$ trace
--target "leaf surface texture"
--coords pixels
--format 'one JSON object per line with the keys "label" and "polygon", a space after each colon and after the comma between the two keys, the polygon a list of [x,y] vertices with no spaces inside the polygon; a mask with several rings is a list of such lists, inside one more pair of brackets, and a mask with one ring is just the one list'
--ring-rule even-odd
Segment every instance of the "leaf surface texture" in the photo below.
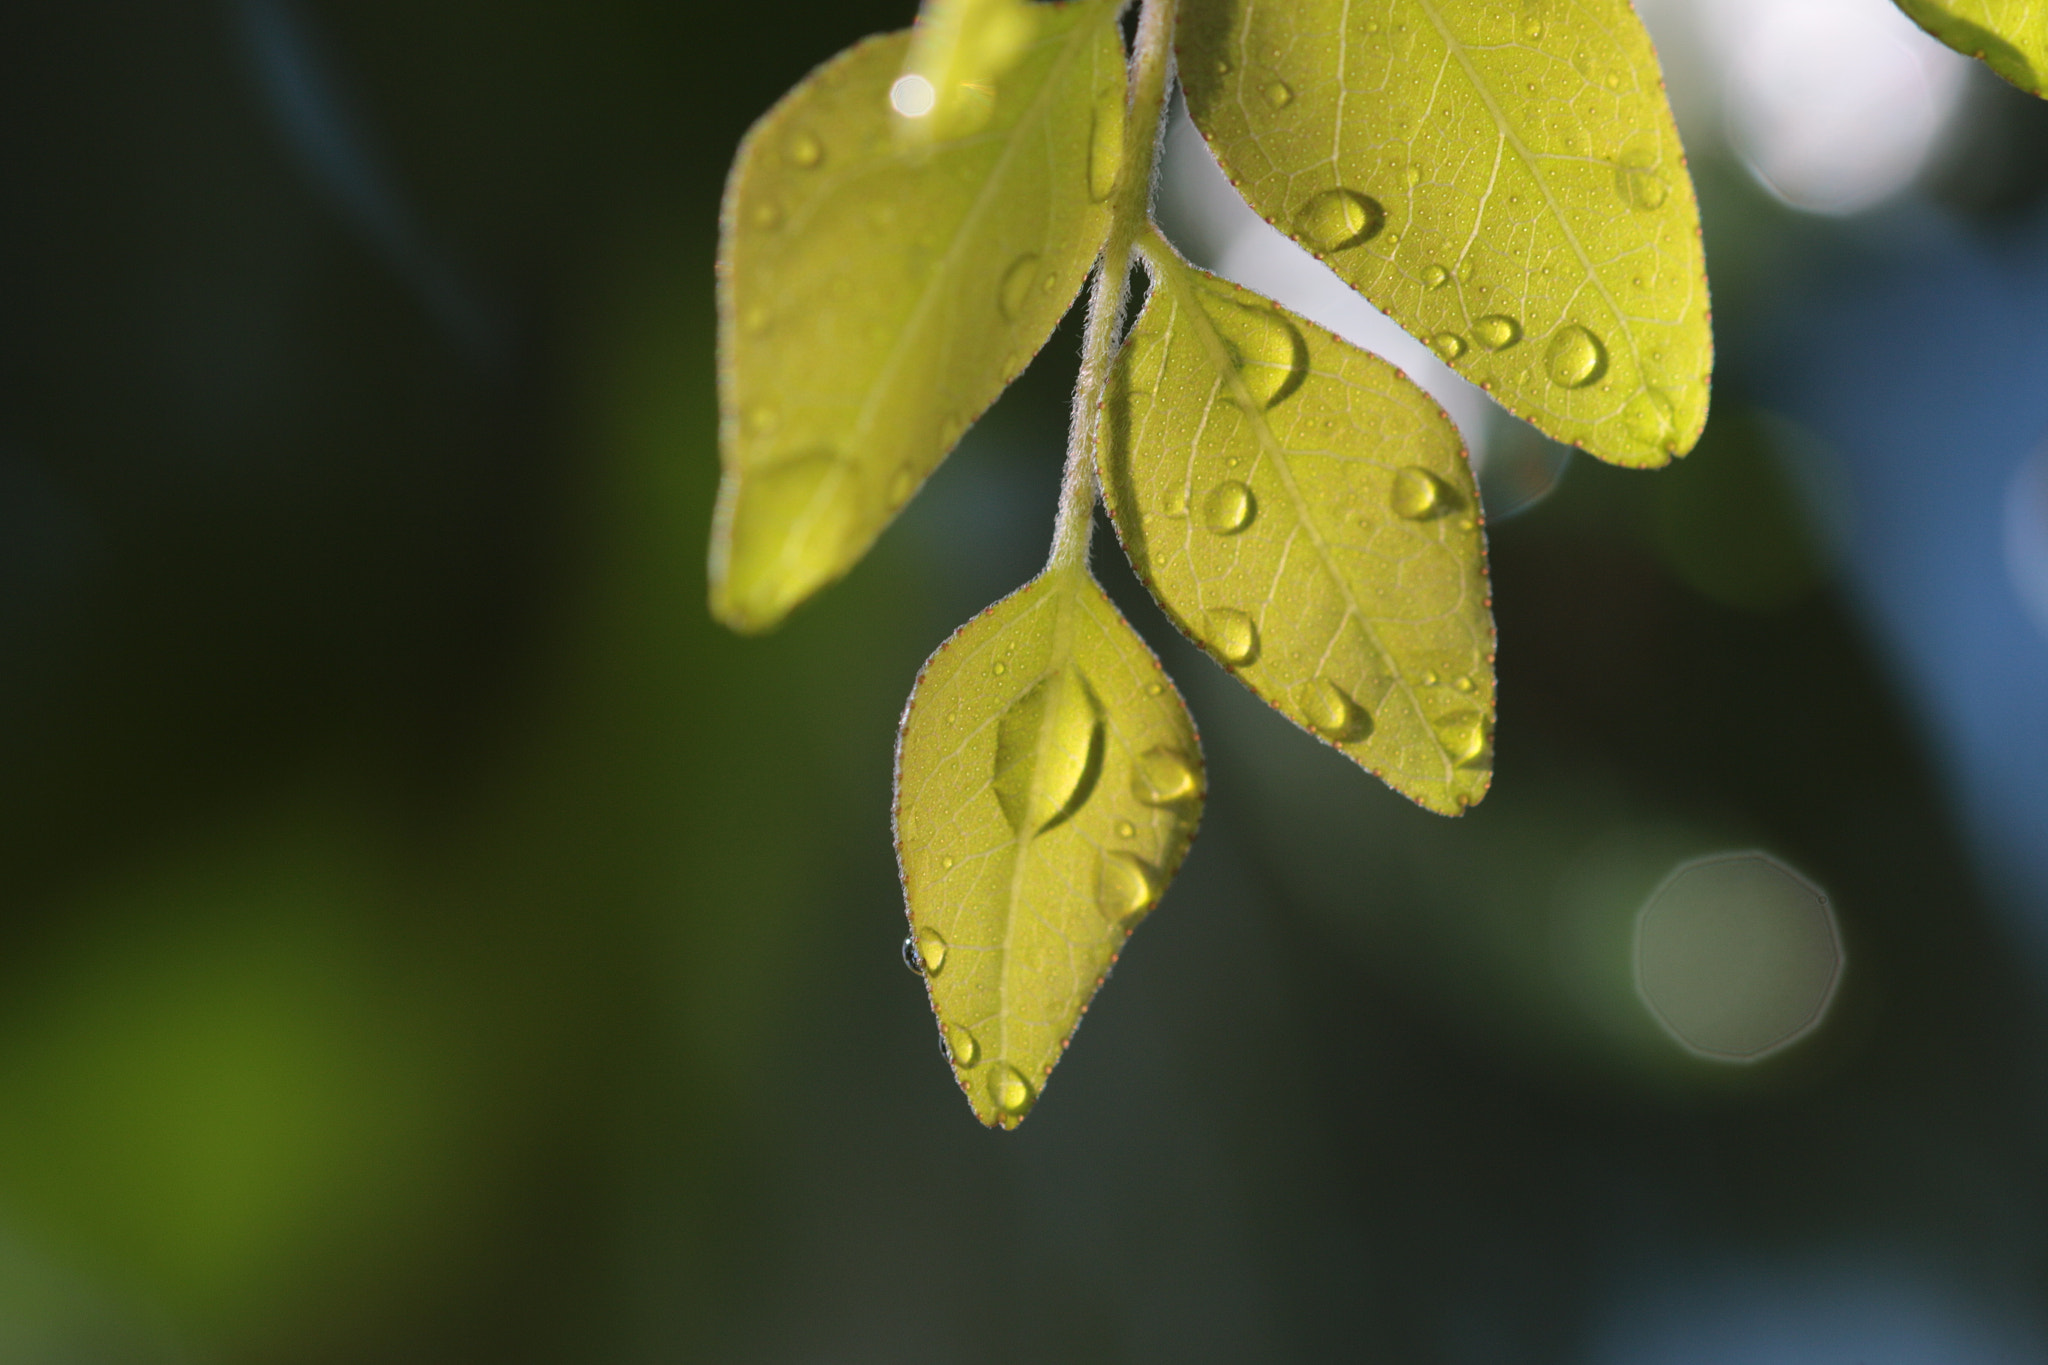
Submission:
{"label": "leaf surface texture", "polygon": [[1626,0],[1188,0],[1181,30],[1181,68],[1190,114],[1248,201],[1472,381],[1546,433],[1619,465],[1658,466],[1692,448],[1705,422],[1713,348],[1696,202],[1649,38]]}
{"label": "leaf surface texture", "polygon": [[1198,740],[1181,699],[1148,649],[1083,569],[1049,571],[961,628],[925,665],[904,716],[898,744],[896,836],[912,931],[952,1067],[977,1116],[990,1126],[1013,1127],[1028,1112],[1132,927],[1150,911],[1182,861],[1200,814],[1205,784]]}
{"label": "leaf surface texture", "polygon": [[2037,96],[2048,96],[2044,73],[2048,73],[2048,0],[1897,0],[1899,8],[1927,31],[1957,51],[1984,61],[2003,79]]}
{"label": "leaf surface texture", "polygon": [[1060,7],[1025,6],[1032,28],[989,93],[987,116],[972,133],[948,139],[908,136],[889,99],[910,45],[907,32],[866,40],[813,72],[754,126],[741,146],[723,209],[719,264],[722,482],[710,553],[712,610],[735,629],[763,631],[855,563],[966,430],[1042,346],[1076,294],[1108,231],[1106,205],[1120,161],[1124,90],[1121,44],[1107,0]]}
{"label": "leaf surface texture", "polygon": [[1118,534],[1137,571],[1179,626],[1269,704],[1428,809],[1454,815],[1482,797],[1490,779],[1494,700],[1493,631],[1475,484],[1459,435],[1433,399],[1388,364],[1260,297],[1160,253],[1153,256],[1157,283],[1115,363],[1098,430],[1104,489]]}

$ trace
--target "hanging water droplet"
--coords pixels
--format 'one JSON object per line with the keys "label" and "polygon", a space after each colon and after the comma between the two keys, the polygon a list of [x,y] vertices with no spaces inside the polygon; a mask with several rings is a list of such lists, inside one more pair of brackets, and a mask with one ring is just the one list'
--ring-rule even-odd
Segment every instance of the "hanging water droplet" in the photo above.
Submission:
{"label": "hanging water droplet", "polygon": [[998,725],[993,788],[1009,825],[1020,834],[1039,834],[1067,819],[1086,802],[1098,779],[1105,749],[1102,708],[1091,687],[1077,669],[1065,667],[1047,675],[1008,708]]}
{"label": "hanging water droplet", "polygon": [[1623,409],[1624,424],[1631,435],[1642,442],[1660,450],[1668,449],[1675,433],[1675,420],[1672,402],[1662,391],[1653,387],[1647,387],[1631,398]]}
{"label": "hanging water droplet", "polygon": [[1210,490],[1203,502],[1203,523],[1210,532],[1220,535],[1236,534],[1249,526],[1254,518],[1256,505],[1251,489],[1240,480],[1224,480]]}
{"label": "hanging water droplet", "polygon": [[1435,727],[1441,743],[1455,765],[1463,766],[1480,758],[1487,749],[1487,738],[1484,717],[1477,711],[1461,710],[1448,714],[1437,721]]}
{"label": "hanging water droplet", "polygon": [[1450,272],[1440,264],[1429,264],[1422,272],[1422,281],[1426,288],[1433,290],[1444,286],[1451,279]]}
{"label": "hanging water droplet", "polygon": [[1419,466],[1407,466],[1396,472],[1392,480],[1389,503],[1396,515],[1409,520],[1424,520],[1448,510],[1455,499],[1454,493],[1437,475]]}
{"label": "hanging water droplet", "polygon": [[1429,344],[1434,352],[1445,361],[1455,361],[1467,351],[1467,344],[1463,337],[1453,332],[1441,332],[1432,337]]}
{"label": "hanging water droplet", "polygon": [[1330,252],[1357,246],[1371,239],[1381,231],[1385,222],[1385,211],[1377,200],[1352,190],[1340,187],[1322,192],[1306,202],[1297,213],[1295,223],[1298,235],[1317,251]]}
{"label": "hanging water droplet", "polygon": [[1200,781],[1197,770],[1184,754],[1172,748],[1162,746],[1150,749],[1140,756],[1134,765],[1132,781],[1133,793],[1139,801],[1151,806],[1168,806],[1199,795]]}
{"label": "hanging water droplet", "polygon": [[921,976],[924,974],[924,966],[920,958],[917,942],[914,936],[907,936],[902,943],[902,955],[905,966],[911,971]]}
{"label": "hanging water droplet", "polygon": [[954,1024],[945,1029],[945,1038],[951,1058],[958,1067],[971,1067],[976,1065],[980,1058],[980,1042],[969,1029],[962,1025]]}
{"label": "hanging water droplet", "polygon": [[1116,832],[1120,838],[1128,839],[1134,837],[1136,833],[1136,825],[1128,820],[1121,820],[1117,823]]}
{"label": "hanging water droplet", "polygon": [[1516,343],[1521,338],[1521,326],[1515,318],[1504,314],[1490,314],[1476,319],[1472,326],[1473,335],[1480,345],[1491,351],[1502,350]]}
{"label": "hanging water droplet", "polygon": [[949,947],[943,937],[934,928],[926,927],[917,931],[915,938],[906,944],[907,952],[914,952],[926,974],[937,976],[943,968]]}
{"label": "hanging water droplet", "polygon": [[1122,169],[1125,101],[1119,90],[1112,98],[1105,99],[1098,105],[1091,134],[1088,165],[1088,190],[1092,201],[1099,202],[1108,199],[1116,187]]}
{"label": "hanging water droplet", "polygon": [[1370,716],[1345,691],[1324,678],[1316,678],[1299,685],[1294,693],[1297,708],[1305,723],[1318,734],[1335,741],[1348,742],[1361,737],[1370,730]]}
{"label": "hanging water droplet", "polygon": [[1264,97],[1269,106],[1276,110],[1282,109],[1291,104],[1294,98],[1294,92],[1284,81],[1274,80],[1265,87]]}
{"label": "hanging water droplet", "polygon": [[1128,930],[1153,907],[1158,895],[1157,875],[1147,863],[1133,855],[1121,852],[1104,852],[1098,861],[1096,905],[1104,919]]}
{"label": "hanging water droplet", "polygon": [[1246,613],[1235,609],[1218,608],[1207,610],[1204,614],[1206,640],[1225,661],[1234,665],[1244,665],[1254,660],[1258,652],[1259,640],[1256,622]]}
{"label": "hanging water droplet", "polygon": [[1604,374],[1608,362],[1604,346],[1595,334],[1581,325],[1569,324],[1558,331],[1553,337],[1546,353],[1545,363],[1546,373],[1552,382],[1562,387],[1575,389],[1588,385]]}
{"label": "hanging water droplet", "polygon": [[1033,1087],[1019,1071],[1008,1063],[996,1063],[991,1067],[987,1081],[988,1095],[995,1107],[1005,1116],[1020,1117],[1030,1108],[1035,1098]]}
{"label": "hanging water droplet", "polygon": [[806,169],[818,167],[824,159],[824,147],[817,137],[807,131],[797,133],[787,144],[786,155],[789,162],[796,167]]}
{"label": "hanging water droplet", "polygon": [[1026,254],[1017,258],[1006,270],[999,285],[998,302],[1002,317],[1016,322],[1025,307],[1036,279],[1039,257],[1035,254]]}
{"label": "hanging water droplet", "polygon": [[1308,345],[1298,329],[1272,306],[1247,306],[1217,292],[1203,295],[1204,306],[1238,369],[1238,374],[1256,407],[1271,408],[1293,393],[1307,377]]}
{"label": "hanging water droplet", "polygon": [[1410,162],[1404,170],[1404,181],[1407,186],[1412,188],[1419,184],[1422,173],[1419,165]]}

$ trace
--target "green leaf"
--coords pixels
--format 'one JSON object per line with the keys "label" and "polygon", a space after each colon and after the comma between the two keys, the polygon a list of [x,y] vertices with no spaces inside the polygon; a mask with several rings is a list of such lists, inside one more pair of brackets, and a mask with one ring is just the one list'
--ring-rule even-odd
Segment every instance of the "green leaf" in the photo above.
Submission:
{"label": "green leaf", "polygon": [[1180,697],[1149,650],[1082,568],[1050,570],[964,626],[926,662],[905,712],[898,745],[896,831],[911,928],[955,1075],[982,1123],[1010,1128],[1026,1115],[1125,941],[1176,873],[1199,819],[1205,783],[1199,741]]}
{"label": "green leaf", "polygon": [[1650,41],[1627,0],[1187,0],[1180,63],[1191,115],[1248,201],[1462,373],[1544,432],[1618,465],[1658,466],[1691,449],[1705,423],[1713,349],[1697,207]]}
{"label": "green leaf", "polygon": [[741,146],[724,205],[719,263],[721,448],[724,471],[711,543],[711,605],[716,616],[739,631],[764,631],[855,563],[968,427],[1040,348],[1076,294],[1108,231],[1107,199],[1120,164],[1124,94],[1122,51],[1109,0],[1028,10],[1036,30],[996,87],[985,128],[947,142],[907,138],[888,94],[905,66],[908,33],[867,40],[815,71],[756,124]]}
{"label": "green leaf", "polygon": [[1490,779],[1494,698],[1493,633],[1476,489],[1459,435],[1435,402],[1395,368],[1258,296],[1155,251],[1155,287],[1116,360],[1097,434],[1105,491],[1116,529],[1135,568],[1179,626],[1269,704],[1427,809],[1454,815],[1483,796]]}
{"label": "green leaf", "polygon": [[2037,96],[2048,97],[2048,87],[2044,87],[2044,73],[2048,73],[2048,0],[1896,0],[1897,6],[1924,29],[1955,50],[1983,61],[2005,80]]}

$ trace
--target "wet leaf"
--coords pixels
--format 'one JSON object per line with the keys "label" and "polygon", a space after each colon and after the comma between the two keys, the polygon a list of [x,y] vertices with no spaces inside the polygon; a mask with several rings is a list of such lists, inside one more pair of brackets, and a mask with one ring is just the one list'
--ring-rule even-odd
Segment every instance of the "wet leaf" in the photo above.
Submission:
{"label": "wet leaf", "polygon": [[1270,705],[1428,809],[1453,815],[1482,797],[1490,780],[1494,702],[1493,631],[1475,484],[1458,433],[1434,401],[1395,368],[1252,293],[1161,255],[1154,289],[1115,363],[1098,433],[1104,488],[1115,526],[1134,567],[1178,625]]}
{"label": "wet leaf", "polygon": [[1029,1110],[1134,925],[1152,909],[1182,860],[1199,818],[1205,788],[1199,742],[1182,701],[1154,657],[1083,569],[1049,571],[961,628],[925,665],[903,718],[897,758],[897,839],[913,937],[955,1075],[984,1124],[1013,1128]]}
{"label": "wet leaf", "polygon": [[920,143],[901,138],[889,91],[903,71],[910,35],[893,34],[862,43],[815,71],[756,124],[742,145],[724,204],[719,264],[721,447],[724,471],[711,545],[711,606],[722,621],[745,632],[772,628],[800,601],[849,570],[975,419],[1042,346],[1078,291],[1107,231],[1106,199],[1120,155],[1124,76],[1111,3],[1028,8],[1034,31],[995,86],[987,125],[969,137]]}
{"label": "wet leaf", "polygon": [[1190,114],[1250,203],[1506,407],[1551,435],[1619,465],[1659,466],[1693,447],[1706,418],[1713,343],[1696,202],[1649,38],[1627,0],[1204,0],[1188,5],[1181,28],[1181,68]]}
{"label": "wet leaf", "polygon": [[2005,80],[2037,96],[2048,96],[2043,74],[2048,72],[2048,0],[1895,0],[1900,9],[1931,34],[1957,51],[1982,60]]}

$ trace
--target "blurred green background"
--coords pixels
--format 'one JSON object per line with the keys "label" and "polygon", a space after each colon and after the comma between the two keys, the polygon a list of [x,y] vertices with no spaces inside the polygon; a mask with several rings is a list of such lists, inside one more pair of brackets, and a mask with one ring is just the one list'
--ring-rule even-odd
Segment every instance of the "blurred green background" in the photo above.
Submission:
{"label": "blurred green background", "polygon": [[[1492,531],[1503,697],[1494,794],[1458,822],[1419,813],[1258,706],[1172,634],[1101,539],[1101,572],[1187,691],[1211,755],[1211,813],[1178,885],[1135,941],[1030,1123],[1007,1137],[976,1126],[942,1062],[920,984],[904,971],[888,812],[894,720],[918,665],[952,627],[1033,572],[1049,531],[1075,339],[1070,325],[853,576],[766,640],[730,638],[705,615],[703,549],[716,473],[711,267],[722,173],[743,128],[811,66],[861,35],[907,23],[908,0],[754,4],[23,0],[0,9],[0,1358],[12,1362],[1692,1361],[2033,1360],[2048,1337],[2048,1073],[2030,892],[1988,875],[1940,739],[1846,581],[1851,572],[1789,468],[1828,438],[1796,420],[1771,348],[1822,309],[1784,284],[1833,272],[1842,294],[1883,286],[1900,222],[2038,259],[2040,110],[1988,86],[1957,131],[1971,175],[1932,179],[1877,224],[1794,216],[1709,141],[1695,144],[1723,355],[1713,425],[1696,455],[1658,476],[1575,464],[1549,501]],[[1826,1026],[1765,1066],[1721,1068],[1674,1048],[1636,1001],[1627,960],[1633,911],[1683,858],[1766,847],[1829,891],[1851,964]]]}

